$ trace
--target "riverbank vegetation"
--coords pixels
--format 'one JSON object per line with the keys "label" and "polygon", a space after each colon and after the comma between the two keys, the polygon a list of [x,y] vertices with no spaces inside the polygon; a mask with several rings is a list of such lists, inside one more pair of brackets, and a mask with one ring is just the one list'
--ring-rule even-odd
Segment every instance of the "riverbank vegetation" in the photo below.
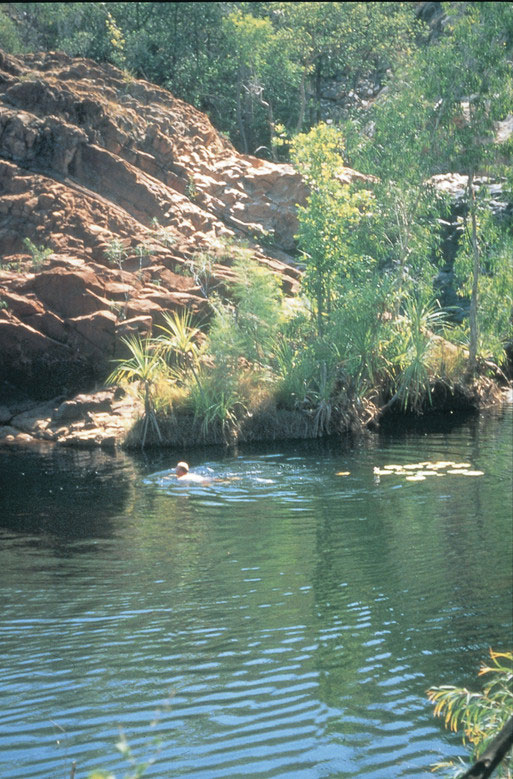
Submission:
{"label": "riverbank vegetation", "polygon": [[[412,3],[134,3],[12,3],[0,13],[1,43],[12,51],[54,48],[112,63],[124,69],[127,84],[135,77],[149,78],[208,113],[216,127],[242,151],[293,163],[309,186],[308,200],[298,208],[297,261],[304,271],[300,296],[286,300],[275,277],[253,261],[250,247],[234,242],[223,249],[235,280],[223,289],[213,287],[208,273],[214,259],[203,253],[189,264],[211,311],[208,320],[194,321],[190,312],[170,314],[152,338],[126,340],[126,356],[118,361],[109,381],[138,386],[144,402],[144,417],[134,436],[143,443],[166,439],[166,428],[182,415],[206,439],[232,440],[255,425],[277,427],[277,414],[286,412],[291,435],[299,415],[308,435],[323,435],[376,423],[385,411],[417,412],[462,401],[471,404],[491,379],[505,378],[512,341],[513,273],[511,137],[506,130],[513,111],[513,10],[509,3],[443,3],[437,23],[426,24]],[[461,183],[459,200],[439,183],[455,176]],[[441,271],[450,279],[448,287],[439,287]],[[349,183],[345,165],[359,172]]]}
{"label": "riverbank vegetation", "polygon": [[[454,337],[455,328],[437,301],[421,290],[397,285],[394,275],[370,266],[364,274],[359,263],[353,273],[348,263],[345,274],[321,265],[305,271],[303,295],[293,299],[284,297],[275,274],[252,261],[250,248],[232,245],[234,280],[224,296],[214,288],[208,292],[211,314],[208,322],[195,321],[190,312],[169,314],[152,339],[126,339],[127,356],[120,359],[108,380],[140,394],[144,400],[145,416],[132,432],[129,444],[170,441],[185,417],[189,435],[207,441],[235,442],[240,434],[251,437],[251,428],[269,428],[271,437],[316,436],[346,431],[360,432],[389,408],[411,413],[429,409],[435,398],[438,407],[472,403],[487,381],[484,374],[465,384],[463,380],[468,362],[468,349]],[[498,365],[487,360],[487,373],[497,373]]]}
{"label": "riverbank vegetation", "polygon": [[427,691],[428,697],[435,705],[434,715],[444,718],[445,727],[455,732],[462,731],[463,743],[469,746],[471,762],[482,761],[481,765],[475,766],[472,772],[467,773],[467,768],[463,762],[451,760],[437,763],[434,768],[454,777],[473,776],[489,776],[497,765],[497,776],[509,779],[513,776],[513,755],[511,751],[513,724],[513,652],[497,652],[490,649],[490,665],[482,664],[479,676],[487,675],[487,683],[481,692],[450,686],[435,687]]}

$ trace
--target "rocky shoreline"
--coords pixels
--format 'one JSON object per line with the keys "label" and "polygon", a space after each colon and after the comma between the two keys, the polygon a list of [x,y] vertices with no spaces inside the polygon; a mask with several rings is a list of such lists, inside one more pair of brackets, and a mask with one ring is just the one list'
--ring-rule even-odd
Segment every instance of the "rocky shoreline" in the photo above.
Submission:
{"label": "rocky shoreline", "polygon": [[31,400],[14,401],[0,406],[0,444],[30,444],[40,442],[58,445],[91,448],[101,447],[112,449],[122,446],[128,431],[134,423],[138,413],[142,411],[141,407],[128,396],[121,396],[114,390],[103,390],[88,394],[80,394],[71,399],[67,400],[62,397],[42,402]]}
{"label": "rocky shoreline", "polygon": [[[81,393],[70,399],[59,397],[46,401],[26,400],[12,400],[0,405],[0,446],[45,444],[55,446],[110,450],[140,448],[140,432],[144,411],[142,403],[118,388],[108,388],[89,393]],[[367,408],[339,418],[332,431],[320,431],[315,423],[314,415],[306,411],[268,409],[245,420],[238,429],[228,435],[218,427],[205,433],[191,416],[171,416],[159,421],[161,441],[155,436],[148,438],[148,447],[183,448],[198,445],[226,445],[244,442],[301,439],[311,439],[329,435],[342,435],[378,429],[381,419],[378,408],[371,414]],[[435,399],[432,408],[426,407],[425,413],[451,414],[455,411],[477,411],[513,401],[512,385],[500,387],[495,381],[482,379],[470,387],[460,385],[449,392],[434,394]],[[405,416],[399,409],[387,409],[387,416],[398,415]]]}

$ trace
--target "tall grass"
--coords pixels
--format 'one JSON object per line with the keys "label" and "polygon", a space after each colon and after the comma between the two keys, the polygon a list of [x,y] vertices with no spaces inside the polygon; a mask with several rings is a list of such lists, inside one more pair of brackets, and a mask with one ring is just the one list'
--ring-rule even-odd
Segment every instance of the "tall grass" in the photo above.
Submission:
{"label": "tall grass", "polygon": [[235,440],[239,425],[246,413],[246,408],[238,393],[236,377],[232,372],[228,374],[218,369],[210,370],[204,368],[200,374],[198,383],[190,387],[188,402],[201,432],[203,439],[220,437],[227,444]]}
{"label": "tall grass", "polygon": [[344,371],[347,393],[356,401],[360,401],[370,392],[375,392],[388,378],[387,362],[383,346],[388,342],[390,326],[390,317],[387,312],[392,300],[391,280],[386,277],[382,279],[373,276],[359,285],[346,285],[338,305],[331,318],[329,331],[330,337],[338,347]]}

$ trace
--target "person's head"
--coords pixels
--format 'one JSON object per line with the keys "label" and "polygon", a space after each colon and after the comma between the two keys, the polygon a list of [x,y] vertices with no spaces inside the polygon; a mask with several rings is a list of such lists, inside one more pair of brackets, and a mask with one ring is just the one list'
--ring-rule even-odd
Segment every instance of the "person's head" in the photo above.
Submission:
{"label": "person's head", "polygon": [[178,478],[185,476],[188,472],[189,471],[189,467],[187,463],[183,461],[178,463],[175,469],[176,474]]}

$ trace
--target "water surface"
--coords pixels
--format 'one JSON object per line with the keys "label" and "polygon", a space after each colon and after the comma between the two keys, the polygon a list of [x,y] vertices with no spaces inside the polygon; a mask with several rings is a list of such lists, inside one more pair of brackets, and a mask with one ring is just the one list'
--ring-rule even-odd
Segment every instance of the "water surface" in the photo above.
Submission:
{"label": "water surface", "polygon": [[[121,727],[137,760],[156,759],[146,775],[156,777],[355,778],[429,777],[433,761],[466,752],[433,716],[425,691],[433,684],[463,684],[478,689],[477,672],[489,649],[511,647],[512,534],[511,523],[512,406],[498,412],[406,432],[399,430],[353,446],[345,442],[271,444],[240,448],[236,454],[214,449],[153,453],[145,457],[62,450],[0,449],[0,585],[2,604],[0,623],[0,775],[3,779],[68,778],[75,759],[78,779],[99,767],[123,777],[130,767],[114,748]],[[483,476],[453,474],[412,482],[399,475],[377,477],[373,468],[421,461],[467,462]],[[217,479],[208,485],[179,485],[169,472],[184,455],[199,472]]]}

